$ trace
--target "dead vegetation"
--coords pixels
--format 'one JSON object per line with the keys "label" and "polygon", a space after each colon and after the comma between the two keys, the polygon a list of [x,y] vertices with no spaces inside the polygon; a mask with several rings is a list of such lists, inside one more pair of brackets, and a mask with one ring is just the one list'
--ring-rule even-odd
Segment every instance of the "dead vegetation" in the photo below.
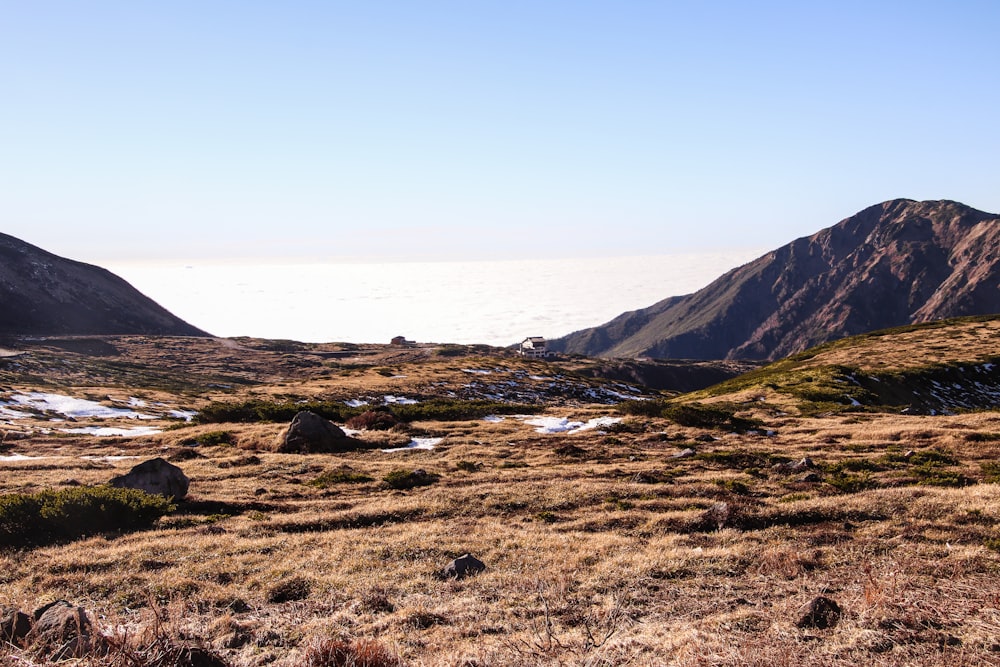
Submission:
{"label": "dead vegetation", "polygon": [[[999,414],[989,411],[933,416],[868,412],[804,415],[733,395],[724,406],[750,426],[736,433],[729,422],[637,414],[604,429],[542,434],[520,417],[411,422],[405,434],[377,430],[357,437],[441,437],[435,449],[386,453],[374,448],[338,454],[278,454],[263,446],[279,436],[284,424],[183,424],[156,435],[130,439],[30,434],[7,442],[7,451],[47,458],[1,461],[0,493],[31,493],[102,484],[136,462],[105,457],[173,455],[192,481],[189,496],[149,529],[0,552],[0,605],[29,611],[58,598],[86,608],[109,649],[84,655],[77,664],[166,665],[266,665],[857,665],[1000,665],[1000,600],[995,583],[1000,566]],[[389,377],[367,367],[344,374],[345,386],[328,377],[248,385],[237,394],[347,400],[356,381],[391,382],[394,394],[427,396],[435,382],[446,390],[477,378],[466,370],[520,368],[521,361],[499,357],[431,357],[394,362]],[[538,412],[579,421],[618,414],[613,406],[556,402]],[[841,612],[831,627],[800,625],[802,607],[819,596],[836,600]],[[468,552],[487,563],[484,572],[458,580],[440,576],[446,563]],[[47,664],[31,646],[0,647],[0,665]],[[557,370],[535,361],[530,374],[550,378]],[[220,392],[210,389],[187,402],[219,400]],[[125,397],[144,388],[122,386]]]}

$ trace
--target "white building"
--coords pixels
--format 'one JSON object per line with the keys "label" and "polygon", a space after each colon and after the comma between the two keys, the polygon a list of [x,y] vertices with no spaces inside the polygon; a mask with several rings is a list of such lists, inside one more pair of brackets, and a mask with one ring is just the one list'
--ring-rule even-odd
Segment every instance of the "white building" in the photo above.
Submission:
{"label": "white building", "polygon": [[549,356],[549,352],[547,348],[545,338],[541,337],[528,337],[520,344],[519,353],[523,356],[537,358],[543,358]]}

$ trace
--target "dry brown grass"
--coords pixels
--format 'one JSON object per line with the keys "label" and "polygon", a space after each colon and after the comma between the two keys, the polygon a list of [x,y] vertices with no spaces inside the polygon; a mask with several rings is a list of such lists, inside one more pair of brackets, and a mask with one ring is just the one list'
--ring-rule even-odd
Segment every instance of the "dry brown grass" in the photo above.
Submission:
{"label": "dry brown grass", "polygon": [[[413,423],[419,433],[444,438],[438,449],[387,454],[377,450],[331,455],[287,455],[266,451],[282,424],[189,426],[134,440],[35,435],[14,444],[53,459],[1,463],[0,493],[105,482],[137,462],[79,457],[194,452],[176,461],[192,479],[189,498],[152,530],[0,554],[0,604],[30,609],[61,597],[90,609],[99,627],[136,655],[155,647],[203,645],[233,665],[781,665],[1000,665],[1000,595],[995,583],[1000,567],[1000,485],[983,483],[983,468],[1000,454],[1000,441],[975,435],[1000,432],[997,412],[943,417],[874,414],[810,417],[760,415],[775,435],[743,435],[681,427],[662,419],[638,418],[619,433],[540,434],[519,419]],[[462,368],[506,364],[508,360],[451,358],[395,365],[414,391],[436,381],[452,387],[469,380]],[[795,625],[797,608],[819,594],[836,599],[845,612],[837,627],[802,630]],[[334,377],[275,386],[258,384],[240,391],[328,396]],[[438,575],[450,560],[469,551],[488,564],[484,573],[459,581]],[[439,478],[427,486],[395,491],[382,478],[398,468],[423,469]],[[614,413],[608,406],[560,405],[548,413],[582,420]],[[773,465],[811,457],[818,482]],[[190,446],[183,444],[220,429],[232,433],[233,444]],[[31,665],[24,650],[0,648],[0,664]],[[368,478],[312,485],[322,474],[339,472]],[[964,478],[965,486],[938,486]],[[689,447],[696,456],[674,456]]]}

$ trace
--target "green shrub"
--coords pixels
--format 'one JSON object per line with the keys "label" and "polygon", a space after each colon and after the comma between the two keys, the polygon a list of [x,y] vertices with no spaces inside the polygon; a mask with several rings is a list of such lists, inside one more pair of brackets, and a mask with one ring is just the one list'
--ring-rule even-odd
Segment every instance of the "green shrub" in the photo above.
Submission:
{"label": "green shrub", "polygon": [[878,488],[881,484],[868,472],[864,472],[860,474],[854,474],[839,472],[827,478],[827,482],[843,493],[854,493],[869,489]]}
{"label": "green shrub", "polygon": [[204,433],[196,437],[195,440],[198,444],[205,446],[232,445],[236,443],[232,432],[221,430],[219,431],[212,431]]}
{"label": "green shrub", "polygon": [[951,487],[963,487],[976,483],[963,474],[956,471],[944,469],[942,466],[931,463],[927,463],[913,468],[912,472],[918,479],[920,485]]}
{"label": "green shrub", "polygon": [[92,534],[124,532],[148,528],[159,518],[175,508],[165,497],[131,489],[123,489],[105,486],[71,488],[57,491],[48,490],[33,494],[9,494],[0,496],[0,547],[14,547],[35,546],[74,539]]}
{"label": "green shrub", "polygon": [[390,472],[383,477],[384,482],[394,489],[410,489],[416,487],[429,485],[438,481],[439,476],[419,469],[415,470],[404,469],[400,468]]}
{"label": "green shrub", "polygon": [[[290,422],[299,411],[308,410],[329,420],[342,423],[373,409],[362,407],[352,408],[336,401],[282,402],[254,399],[241,402],[214,402],[202,409],[196,418],[197,423],[235,423]],[[454,421],[480,419],[491,414],[515,414],[531,412],[533,408],[528,405],[485,400],[433,399],[423,402],[408,404],[397,404],[378,408],[377,412],[387,414],[402,422],[422,420],[433,421]]]}
{"label": "green shrub", "polygon": [[369,410],[346,420],[346,426],[352,429],[361,430],[389,430],[399,423],[398,419],[390,412],[386,410]]}
{"label": "green shrub", "polygon": [[663,415],[680,425],[690,427],[723,429],[741,433],[758,428],[762,425],[757,421],[736,416],[732,410],[717,406],[712,406],[696,403],[669,405]]}
{"label": "green shrub", "polygon": [[983,476],[983,483],[1000,483],[1000,463],[994,462],[986,462],[980,464]]}

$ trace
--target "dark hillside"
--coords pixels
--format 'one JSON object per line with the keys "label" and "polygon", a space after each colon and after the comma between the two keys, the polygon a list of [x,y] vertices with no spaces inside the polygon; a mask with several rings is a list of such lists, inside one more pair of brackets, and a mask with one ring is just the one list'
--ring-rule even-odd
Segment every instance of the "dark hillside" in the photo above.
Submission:
{"label": "dark hillside", "polygon": [[809,237],[800,238],[726,274],[695,294],[668,298],[650,307],[624,314],[599,327],[576,332],[549,344],[554,350],[598,356],[719,359],[777,359],[827,341],[879,329],[954,317],[1000,313],[1000,217],[951,201],[916,201],[899,199],[873,206]]}
{"label": "dark hillside", "polygon": [[60,257],[5,234],[0,234],[0,334],[52,335],[129,334],[203,336],[209,335],[178,318],[142,294],[121,278],[102,268]]}

